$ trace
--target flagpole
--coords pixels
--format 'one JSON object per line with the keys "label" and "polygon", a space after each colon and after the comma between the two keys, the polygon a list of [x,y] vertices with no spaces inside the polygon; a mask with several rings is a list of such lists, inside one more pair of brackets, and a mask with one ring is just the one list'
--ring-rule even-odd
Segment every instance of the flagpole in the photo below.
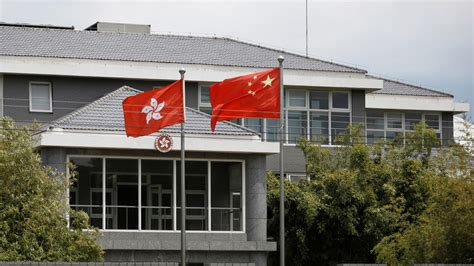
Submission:
{"label": "flagpole", "polygon": [[[186,212],[185,208],[186,204],[185,183],[185,121],[181,124],[181,265],[184,266],[186,265],[186,232],[185,225],[186,227],[185,218]],[[186,72],[184,68],[180,68],[179,72],[181,76],[182,83],[183,103],[183,110],[184,120],[186,119],[185,91],[185,83],[184,76],[185,72]]]}
{"label": "flagpole", "polygon": [[285,114],[284,109],[284,96],[283,73],[283,65],[284,57],[280,55],[278,58],[280,74],[280,135],[280,195],[280,254],[280,265],[283,266],[285,265],[285,235],[284,212],[284,202],[285,198],[284,189],[284,168],[283,145],[285,137],[285,125],[284,118]]}

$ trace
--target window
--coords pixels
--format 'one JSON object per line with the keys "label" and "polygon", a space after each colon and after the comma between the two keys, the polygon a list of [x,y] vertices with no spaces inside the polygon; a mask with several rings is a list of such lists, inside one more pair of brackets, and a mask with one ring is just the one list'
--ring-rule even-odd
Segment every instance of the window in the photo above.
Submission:
{"label": "window", "polygon": [[[181,229],[180,216],[180,161],[176,160],[116,158],[92,158],[71,156],[68,160],[77,166],[77,175],[70,191],[70,205],[72,209],[85,211],[90,217],[89,223],[94,226],[106,230],[164,230],[175,231]],[[198,231],[244,231],[243,210],[244,212],[243,186],[244,166],[242,161],[238,160],[234,161],[191,160],[186,162],[186,229]]]}
{"label": "window", "polygon": [[305,111],[288,111],[288,129],[287,127],[288,133],[288,143],[296,144],[301,138],[305,138],[307,134],[307,112]]}
{"label": "window", "polygon": [[310,98],[310,109],[322,109],[326,110],[329,109],[329,92],[325,91],[311,91],[309,92]]}
{"label": "window", "polygon": [[328,113],[326,112],[321,112],[313,111],[311,112],[310,113],[310,131],[311,141],[322,144],[328,144],[329,142],[329,120]]}
{"label": "window", "polygon": [[348,109],[349,107],[349,94],[346,92],[333,92],[332,95],[332,108],[343,109]]}
{"label": "window", "polygon": [[379,129],[383,130],[385,128],[384,123],[384,113],[382,112],[368,111],[366,115],[367,119],[366,124],[367,122],[367,129]]}
{"label": "window", "polygon": [[349,92],[333,92],[325,90],[295,90],[287,90],[288,104],[286,110],[287,114],[286,118],[287,132],[287,143],[294,144],[300,139],[304,138],[320,144],[334,144],[335,137],[345,132],[351,120],[350,113]]}
{"label": "window", "polygon": [[242,166],[240,163],[230,162],[211,162],[211,171],[212,175],[211,180],[211,219],[211,231],[241,231],[243,227],[242,215],[240,206],[241,202],[242,184]]}
{"label": "window", "polygon": [[403,113],[385,112],[374,110],[369,110],[366,117],[367,127],[367,143],[372,144],[385,139],[389,141],[395,141],[395,144],[403,144],[407,136],[406,132],[413,132],[417,123],[425,122],[429,128],[434,129],[438,138],[441,139],[441,118],[440,114],[412,112]]}
{"label": "window", "polygon": [[280,120],[278,119],[265,119],[266,123],[266,140],[269,141],[279,141],[279,130]]}
{"label": "window", "polygon": [[243,125],[248,128],[262,134],[263,132],[263,124],[264,119],[254,118],[247,118],[243,119],[244,124]]}
{"label": "window", "polygon": [[379,142],[384,140],[385,136],[385,132],[383,131],[367,131],[367,144],[375,144]]}
{"label": "window", "polygon": [[405,130],[414,130],[416,125],[422,121],[422,114],[420,113],[405,113]]}
{"label": "window", "polygon": [[173,230],[173,214],[172,210],[173,202],[173,161],[169,160],[141,160],[141,187],[142,185],[141,194],[142,216],[141,220],[142,224],[141,228],[147,230]]}
{"label": "window", "polygon": [[402,114],[400,113],[387,113],[387,128],[392,129],[402,129]]}
{"label": "window", "polygon": [[199,88],[199,105],[198,107],[199,111],[209,114],[213,113],[212,112],[212,110],[210,100],[210,87],[205,85],[200,85]]}
{"label": "window", "polygon": [[289,107],[302,107],[302,108],[306,107],[306,91],[304,90],[289,90],[288,95],[289,93]]}
{"label": "window", "polygon": [[349,113],[344,113],[335,112],[331,113],[331,143],[334,144],[338,144],[337,138],[339,137],[343,137],[350,123],[350,117]]}
{"label": "window", "polygon": [[29,87],[29,108],[30,112],[52,112],[52,102],[51,83],[47,82],[30,82]]}
{"label": "window", "polygon": [[200,103],[203,104],[210,104],[210,87],[206,86],[201,86],[200,89]]}
{"label": "window", "polygon": [[[209,205],[208,198],[208,161],[186,161],[185,168],[186,214],[186,230],[203,231],[208,230],[208,209]],[[177,177],[176,184],[177,188],[181,188],[181,162],[177,160]],[[180,189],[177,189],[177,217],[181,217],[181,193]],[[177,219],[177,230],[181,229],[181,219]]]}
{"label": "window", "polygon": [[288,178],[290,181],[290,182],[294,182],[296,183],[302,180],[308,180],[309,182],[309,178],[305,175],[299,174],[290,174],[289,173]]}
{"label": "window", "polygon": [[374,144],[384,140],[385,138],[385,115],[383,112],[371,111],[367,111],[366,115],[367,133],[367,143],[370,144]]}
{"label": "window", "polygon": [[102,219],[103,215],[102,188],[102,172],[103,161],[99,158],[74,158],[70,160],[77,167],[75,170],[77,175],[70,191],[70,207],[75,210],[81,210],[88,214],[89,218],[89,223],[94,226],[99,228],[103,228]]}
{"label": "window", "polygon": [[106,228],[109,229],[138,229],[138,182],[138,165],[139,161],[136,159],[106,159],[106,189],[111,190],[111,202],[106,202],[106,212],[111,214],[113,218],[107,221]]}
{"label": "window", "polygon": [[436,114],[425,114],[424,119],[425,122],[428,127],[433,129],[438,130],[440,129],[440,115]]}

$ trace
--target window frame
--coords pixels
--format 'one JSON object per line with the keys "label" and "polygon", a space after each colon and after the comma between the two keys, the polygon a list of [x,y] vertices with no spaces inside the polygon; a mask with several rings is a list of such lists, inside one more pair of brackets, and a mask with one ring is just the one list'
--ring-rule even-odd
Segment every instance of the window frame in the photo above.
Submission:
{"label": "window frame", "polygon": [[[177,206],[177,179],[179,178],[177,168],[177,163],[182,158],[176,157],[162,158],[142,156],[120,156],[72,154],[66,154],[66,161],[70,162],[71,158],[97,158],[102,160],[102,202],[102,217],[103,221],[102,226],[98,231],[119,232],[181,232],[177,228],[177,222],[179,218],[177,215],[180,206]],[[175,217],[172,230],[153,230],[143,229],[141,225],[142,215],[141,208],[138,213],[138,229],[107,229],[107,215],[106,211],[107,207],[105,194],[107,193],[106,182],[106,159],[123,159],[138,160],[138,189],[139,208],[142,207],[142,193],[141,189],[142,185],[142,160],[173,161],[173,177],[172,200],[172,216]],[[205,230],[186,230],[187,232],[198,233],[237,233],[241,234],[246,232],[246,162],[242,159],[199,158],[187,158],[186,161],[199,161],[208,162],[207,182],[208,188],[210,188],[211,175],[212,173],[210,167],[212,162],[232,162],[241,163],[241,187],[241,212],[242,226],[240,231],[212,231],[210,226]],[[206,214],[208,217],[208,222],[210,225],[212,219],[210,214],[212,207],[210,204],[211,194],[209,189],[208,193],[208,203]],[[66,171],[66,178],[70,181],[70,169],[68,164]],[[65,215],[68,219],[68,227],[69,225],[69,212]],[[69,197],[69,188],[67,188],[67,194]],[[69,199],[67,203],[69,207]]]}
{"label": "window frame", "polygon": [[206,103],[202,102],[202,98],[201,93],[203,87],[208,87],[210,91],[210,85],[213,85],[210,83],[199,83],[198,88],[198,110],[201,107],[212,107],[210,100],[209,99],[209,103]]}
{"label": "window frame", "polygon": [[[349,113],[349,124],[352,124],[352,91],[348,90],[325,88],[310,88],[306,89],[298,88],[293,88],[289,89],[285,89],[285,103],[284,112],[285,132],[284,145],[289,146],[296,146],[297,144],[293,143],[289,143],[288,118],[288,111],[306,111],[307,122],[305,139],[311,141],[311,135],[310,116],[311,112],[326,112],[328,116],[328,137],[327,144],[322,144],[322,146],[338,146],[338,144],[333,144],[332,134],[332,121],[331,116],[333,112]],[[328,109],[314,109],[310,108],[310,91],[326,91],[329,93],[328,98]],[[298,90],[306,92],[306,98],[305,107],[289,107],[289,92],[293,90]],[[332,100],[334,92],[339,93],[347,93],[348,97],[348,108],[333,108]]]}
{"label": "window frame", "polygon": [[[309,90],[305,89],[293,88],[295,89],[290,89],[286,90],[285,104],[285,108],[298,109],[305,110],[309,108],[308,103],[308,91]],[[293,91],[305,92],[305,103],[304,101],[305,106],[290,106],[290,92]]]}
{"label": "window frame", "polygon": [[[287,173],[285,178],[291,182],[300,182],[298,181],[303,180],[310,181],[310,177],[306,174],[296,173]],[[295,178],[301,178],[298,180],[291,180]]]}
{"label": "window frame", "polygon": [[[39,81],[30,81],[29,84],[29,112],[42,113],[51,113],[53,112],[52,101],[52,84],[51,82]],[[49,93],[49,109],[47,110],[43,110],[35,109],[33,108],[32,93],[32,85],[35,85],[33,84],[44,85],[48,85]]]}
{"label": "window frame", "polygon": [[[351,91],[337,90],[331,90],[329,94],[329,98],[330,102],[329,106],[329,110],[340,111],[348,111],[352,110]],[[348,108],[339,108],[333,107],[333,94],[336,93],[346,93],[348,96]]]}
{"label": "window frame", "polygon": [[[405,144],[406,133],[414,132],[416,130],[406,129],[406,113],[421,113],[421,122],[426,122],[425,115],[436,115],[438,118],[438,129],[434,129],[437,134],[439,134],[441,142],[443,140],[442,113],[440,112],[434,112],[412,111],[402,111],[396,110],[396,111],[376,109],[368,109],[372,112],[382,112],[384,115],[384,129],[368,129],[366,126],[366,131],[376,131],[384,133],[384,140],[387,140],[387,132],[401,132],[403,136],[403,144]],[[402,115],[402,128],[388,128],[388,113],[396,113]],[[366,143],[368,143],[368,136],[367,132],[365,137]],[[365,122],[367,126],[367,120],[368,116],[366,115]]]}

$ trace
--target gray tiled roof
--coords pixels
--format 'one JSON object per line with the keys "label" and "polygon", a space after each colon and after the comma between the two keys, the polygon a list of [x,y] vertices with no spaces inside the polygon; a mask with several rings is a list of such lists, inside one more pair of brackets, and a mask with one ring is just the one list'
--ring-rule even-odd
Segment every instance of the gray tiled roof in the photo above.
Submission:
{"label": "gray tiled roof", "polygon": [[[125,134],[124,125],[124,119],[122,107],[122,103],[125,98],[143,92],[127,86],[124,86],[116,90],[77,110],[61,118],[52,122],[44,127],[60,128],[68,130],[87,131],[95,131],[116,132],[121,134]],[[186,120],[185,129],[187,134],[202,134],[225,135],[254,136],[258,136],[257,133],[251,130],[230,122],[221,122],[217,124],[215,132],[212,132],[210,128],[210,116],[191,108],[186,108]],[[159,133],[179,133],[181,126],[178,124],[161,129]]]}
{"label": "gray tiled roof", "polygon": [[278,66],[277,58],[280,54],[285,56],[285,68],[306,70],[367,73],[365,70],[347,66],[255,45],[227,38],[166,35],[150,34],[136,34],[70,30],[12,27],[0,27],[0,55],[29,56],[67,58],[132,61],[193,64],[251,67],[258,67],[265,68]]}
{"label": "gray tiled roof", "polygon": [[419,86],[406,83],[398,81],[391,80],[379,77],[367,75],[369,77],[383,80],[383,89],[372,92],[372,93],[377,94],[401,95],[425,96],[446,97],[453,97],[453,95],[446,93],[426,88]]}

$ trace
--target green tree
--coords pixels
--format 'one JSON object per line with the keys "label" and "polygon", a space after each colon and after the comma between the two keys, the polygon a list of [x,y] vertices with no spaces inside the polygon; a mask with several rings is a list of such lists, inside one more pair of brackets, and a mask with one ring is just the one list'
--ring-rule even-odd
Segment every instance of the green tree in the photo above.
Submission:
{"label": "green tree", "polygon": [[[329,149],[301,139],[299,146],[306,156],[307,174],[311,180],[297,183],[286,183],[285,215],[286,219],[286,245],[287,263],[294,265],[333,265],[344,262],[361,263],[378,261],[383,262],[400,263],[408,261],[405,246],[400,246],[397,236],[409,231],[414,225],[418,225],[438,211],[437,207],[441,201],[444,207],[454,209],[437,188],[442,185],[446,189],[445,193],[454,193],[454,187],[435,182],[435,180],[452,180],[454,175],[461,184],[465,184],[466,180],[458,177],[467,174],[465,149],[458,146],[440,149],[433,155],[432,147],[440,147],[435,132],[424,124],[418,124],[414,133],[407,133],[404,145],[402,139],[379,143],[375,145],[365,145],[361,126],[351,126],[344,135],[338,137],[335,141],[344,145]],[[278,239],[278,181],[271,173],[268,178],[269,190],[268,202],[269,208],[269,234]],[[462,215],[456,228],[460,230],[457,235],[472,234],[472,216],[466,208],[451,217]],[[471,206],[467,200],[473,189],[465,186],[466,191],[456,204],[467,207]],[[277,254],[273,254],[273,261],[277,261]],[[441,246],[446,247],[450,243],[444,242]],[[446,163],[445,158],[450,159],[450,163]],[[465,242],[459,244],[466,248]],[[421,248],[415,254],[421,254]],[[412,229],[415,237],[416,230]]]}
{"label": "green tree", "polygon": [[[377,255],[377,261],[393,264],[436,263],[474,263],[474,172],[469,167],[470,160],[472,159],[473,151],[471,146],[452,145],[448,147],[441,147],[435,156],[430,156],[426,162],[428,170],[431,174],[426,186],[430,196],[425,209],[413,222],[408,224],[401,230],[385,237],[375,246],[374,250]],[[462,144],[473,143],[473,136],[467,131]]]}
{"label": "green tree", "polygon": [[[102,261],[103,252],[97,241],[98,231],[88,225],[88,216],[83,212],[76,212],[68,208],[66,191],[70,183],[63,174],[51,167],[42,165],[40,157],[34,150],[32,146],[31,127],[18,128],[11,119],[3,118],[1,122],[0,135],[0,261]],[[67,226],[67,212],[73,218],[70,227]]]}

